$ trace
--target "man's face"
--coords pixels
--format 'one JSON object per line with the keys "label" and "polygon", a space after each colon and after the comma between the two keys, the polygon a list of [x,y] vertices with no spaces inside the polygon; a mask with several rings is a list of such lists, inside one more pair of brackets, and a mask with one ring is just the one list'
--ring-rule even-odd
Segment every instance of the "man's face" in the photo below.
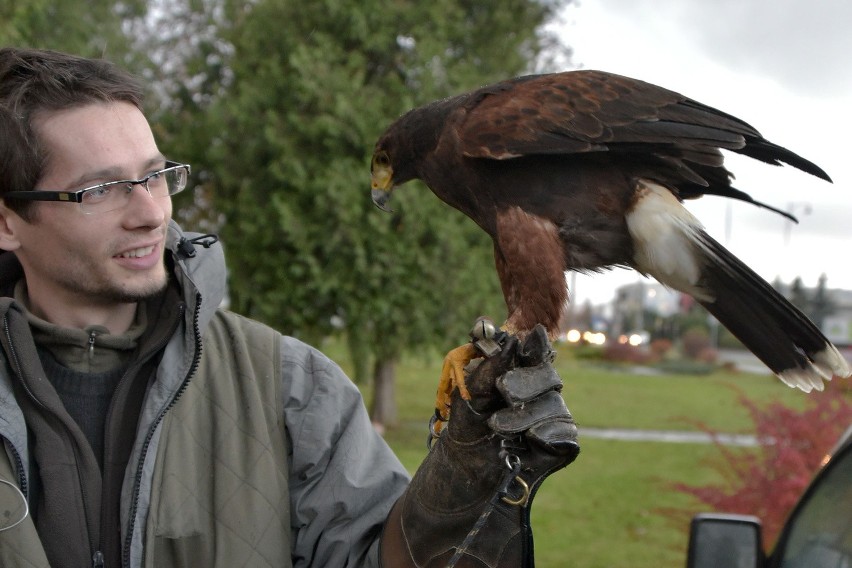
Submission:
{"label": "man's face", "polygon": [[[18,217],[13,219],[14,245],[13,249],[24,268],[31,307],[36,314],[54,312],[59,307],[83,309],[87,306],[110,309],[112,305],[127,305],[155,294],[165,286],[167,278],[163,260],[166,231],[172,210],[170,197],[152,198],[142,186],[134,186],[127,205],[115,211],[86,215],[77,203],[57,202],[38,202],[35,216],[29,224]],[[151,129],[142,113],[130,103],[89,104],[82,107],[44,114],[36,119],[35,128],[41,144],[47,151],[48,161],[45,173],[35,189],[43,190],[74,191],[101,183],[124,179],[140,179],[151,172],[164,167],[164,158],[157,148]]]}

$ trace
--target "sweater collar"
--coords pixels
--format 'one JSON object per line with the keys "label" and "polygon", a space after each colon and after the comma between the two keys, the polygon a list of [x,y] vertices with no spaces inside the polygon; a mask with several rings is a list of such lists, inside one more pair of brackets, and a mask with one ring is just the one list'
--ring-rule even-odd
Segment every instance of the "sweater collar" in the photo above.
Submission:
{"label": "sweater collar", "polygon": [[37,317],[28,310],[29,305],[25,283],[22,278],[14,287],[14,298],[21,307],[32,331],[33,338],[37,344],[50,351],[56,360],[64,366],[79,372],[105,372],[125,365],[137,347],[138,339],[145,330],[147,323],[146,310],[138,307],[134,321],[130,328],[122,334],[111,334],[106,327],[95,325],[81,329],[62,327]]}

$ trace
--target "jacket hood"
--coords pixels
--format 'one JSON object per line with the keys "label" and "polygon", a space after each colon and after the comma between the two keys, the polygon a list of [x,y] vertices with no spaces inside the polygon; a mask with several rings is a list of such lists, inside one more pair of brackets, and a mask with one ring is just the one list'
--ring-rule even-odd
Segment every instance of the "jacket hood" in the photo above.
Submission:
{"label": "jacket hood", "polygon": [[175,221],[171,221],[167,238],[167,263],[173,264],[172,274],[178,279],[184,294],[184,299],[188,306],[195,306],[197,301],[196,295],[200,294],[203,300],[199,314],[199,326],[202,330],[226,297],[227,283],[224,253],[222,246],[217,237],[193,232],[184,232]]}

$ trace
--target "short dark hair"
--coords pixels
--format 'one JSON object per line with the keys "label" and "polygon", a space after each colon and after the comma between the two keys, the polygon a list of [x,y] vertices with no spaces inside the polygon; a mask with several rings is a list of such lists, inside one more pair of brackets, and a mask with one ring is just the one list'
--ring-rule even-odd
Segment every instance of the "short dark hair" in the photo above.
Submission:
{"label": "short dark hair", "polygon": [[[141,83],[131,75],[106,59],[89,59],[54,51],[7,47],[0,50],[0,145],[3,155],[0,159],[0,199],[9,191],[30,191],[43,175],[48,157],[33,128],[33,120],[42,113],[70,109],[93,103],[121,101],[131,103],[142,111],[143,91]],[[34,203],[9,199],[5,203],[28,221],[31,217]]]}

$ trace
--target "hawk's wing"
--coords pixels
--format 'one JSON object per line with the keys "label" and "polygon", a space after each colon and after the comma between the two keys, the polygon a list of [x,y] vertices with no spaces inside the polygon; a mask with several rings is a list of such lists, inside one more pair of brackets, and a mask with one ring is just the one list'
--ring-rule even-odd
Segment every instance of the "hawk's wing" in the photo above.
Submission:
{"label": "hawk's wing", "polygon": [[829,179],[825,172],[810,162],[763,139],[759,132],[748,124],[734,117],[669,90],[641,81],[598,71],[577,71],[568,73],[522,77],[484,88],[470,96],[465,117],[457,129],[464,154],[469,157],[507,159],[536,154],[565,154],[602,151],[626,151],[652,154],[662,159],[673,160],[683,167],[683,161],[713,167],[722,166],[721,147],[773,164],[784,162],[824,179]]}

